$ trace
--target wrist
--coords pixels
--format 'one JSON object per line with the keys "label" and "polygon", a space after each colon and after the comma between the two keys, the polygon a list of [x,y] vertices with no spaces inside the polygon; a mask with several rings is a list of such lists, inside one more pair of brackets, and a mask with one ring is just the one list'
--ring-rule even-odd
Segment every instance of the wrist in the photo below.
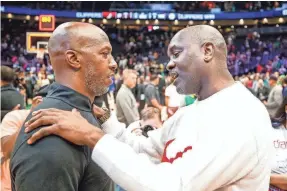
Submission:
{"label": "wrist", "polygon": [[84,144],[88,146],[88,147],[93,149],[100,139],[104,136],[104,131],[103,133],[100,129],[96,129],[95,127],[93,127],[93,131],[92,131],[88,134],[86,139],[84,140],[86,140],[86,144]]}

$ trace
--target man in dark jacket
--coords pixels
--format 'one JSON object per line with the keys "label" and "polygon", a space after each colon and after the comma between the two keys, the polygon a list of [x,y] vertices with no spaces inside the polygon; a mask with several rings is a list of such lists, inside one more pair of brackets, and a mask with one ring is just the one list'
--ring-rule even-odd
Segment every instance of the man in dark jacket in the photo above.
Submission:
{"label": "man in dark jacket", "polygon": [[15,78],[15,74],[13,70],[7,66],[1,66],[1,119],[9,112],[16,109],[24,109],[24,96],[20,94],[21,93],[17,91],[12,84]]}
{"label": "man in dark jacket", "polygon": [[[50,85],[48,94],[41,104],[34,109],[36,110],[50,108],[56,108],[64,110],[71,110],[75,108],[84,116],[86,120],[100,128],[100,125],[92,113],[92,105],[94,98],[107,92],[109,86],[112,82],[111,78],[116,66],[111,54],[112,49],[108,38],[104,31],[97,27],[87,23],[69,22],[60,25],[53,33],[50,38],[48,47],[52,65],[55,73],[56,82]],[[26,190],[33,191],[49,191],[53,190],[58,191],[112,191],[113,184],[111,180],[103,170],[95,163],[91,160],[92,150],[85,146],[78,146],[71,144],[56,136],[51,137],[42,141],[35,145],[31,146],[27,144],[27,139],[32,135],[24,132],[25,128],[23,126],[15,143],[14,151],[11,155],[11,161],[10,166],[12,186],[13,191],[22,191]],[[26,120],[30,120],[32,116],[31,112]]]}

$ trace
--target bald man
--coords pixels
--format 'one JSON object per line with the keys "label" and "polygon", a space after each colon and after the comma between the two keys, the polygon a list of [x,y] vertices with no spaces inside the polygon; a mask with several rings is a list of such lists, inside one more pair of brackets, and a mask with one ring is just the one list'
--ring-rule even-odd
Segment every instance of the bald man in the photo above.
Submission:
{"label": "bald man", "polygon": [[[66,110],[77,108],[85,119],[97,127],[101,127],[92,113],[92,106],[95,96],[101,95],[107,92],[112,80],[111,78],[114,72],[116,65],[111,54],[112,48],[108,38],[104,31],[93,25],[85,23],[69,22],[60,25],[55,30],[49,40],[48,47],[51,62],[55,73],[56,83],[51,85],[47,96],[44,100],[35,110],[47,108],[56,108]],[[90,159],[92,150],[85,146],[78,146],[70,144],[66,141],[56,136],[40,141],[37,145],[33,146],[26,144],[26,140],[31,136],[24,133],[24,128],[22,128],[15,145],[14,150],[11,156],[11,166],[12,190],[23,191],[96,191],[110,190],[111,180],[103,170]],[[30,113],[27,119],[32,118]]]}
{"label": "bald man", "polygon": [[[45,109],[36,113],[27,127],[28,131],[44,124],[49,126],[34,134],[29,141],[29,145],[44,136],[51,134],[56,134],[76,144],[83,144],[93,148],[92,158],[115,182],[128,191],[237,191],[268,191],[271,170],[270,163],[274,153],[271,135],[272,128],[268,113],[264,105],[239,82],[235,82],[228,70],[226,62],[227,50],[223,36],[215,28],[205,25],[198,25],[183,29],[176,34],[171,41],[168,50],[170,60],[168,67],[175,80],[174,84],[179,93],[188,95],[195,94],[199,97],[192,105],[181,108],[169,119],[164,123],[163,127],[150,132],[148,139],[134,138],[128,134],[123,124],[119,123],[114,115],[110,116],[102,111],[96,110],[99,115],[104,115],[106,120],[101,120],[103,131],[95,128],[81,117],[78,113],[58,110],[53,112]],[[159,159],[157,165],[139,153],[144,153]],[[59,120],[52,117],[56,115],[63,116]],[[51,127],[50,119],[54,119]],[[46,116],[48,120],[42,116]]]}

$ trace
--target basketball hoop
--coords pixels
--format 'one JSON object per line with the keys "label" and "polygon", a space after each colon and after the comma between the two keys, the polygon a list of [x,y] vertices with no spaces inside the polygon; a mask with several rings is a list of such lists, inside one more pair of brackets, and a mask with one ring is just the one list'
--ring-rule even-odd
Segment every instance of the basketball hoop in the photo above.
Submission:
{"label": "basketball hoop", "polygon": [[35,56],[39,59],[44,59],[45,49],[41,48],[37,50],[37,55]]}

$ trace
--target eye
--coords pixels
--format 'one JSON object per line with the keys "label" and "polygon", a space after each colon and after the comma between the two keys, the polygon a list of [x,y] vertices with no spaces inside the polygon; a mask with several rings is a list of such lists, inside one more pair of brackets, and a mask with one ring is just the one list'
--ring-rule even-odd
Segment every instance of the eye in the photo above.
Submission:
{"label": "eye", "polygon": [[174,59],[178,58],[179,54],[179,52],[176,52],[172,54],[172,58]]}
{"label": "eye", "polygon": [[109,54],[109,52],[104,52],[101,54],[105,57],[103,58],[107,58]]}

